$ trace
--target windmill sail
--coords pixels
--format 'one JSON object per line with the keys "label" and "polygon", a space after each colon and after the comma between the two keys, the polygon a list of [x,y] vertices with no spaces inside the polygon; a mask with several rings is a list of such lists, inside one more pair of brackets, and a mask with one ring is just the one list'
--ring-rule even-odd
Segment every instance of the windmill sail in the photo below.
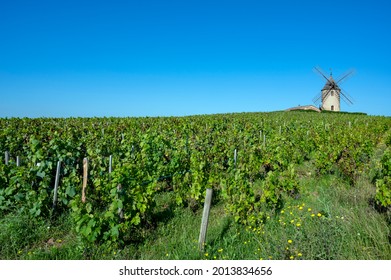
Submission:
{"label": "windmill sail", "polygon": [[313,99],[314,103],[318,105],[321,101],[321,107],[323,110],[336,111],[340,111],[340,100],[342,100],[349,105],[353,104],[353,98],[345,91],[339,86],[343,82],[355,72],[354,70],[350,70],[346,72],[335,80],[331,73],[329,78],[325,75],[323,70],[318,66],[314,67],[314,71],[326,80],[326,84],[322,89],[320,94],[319,94]]}

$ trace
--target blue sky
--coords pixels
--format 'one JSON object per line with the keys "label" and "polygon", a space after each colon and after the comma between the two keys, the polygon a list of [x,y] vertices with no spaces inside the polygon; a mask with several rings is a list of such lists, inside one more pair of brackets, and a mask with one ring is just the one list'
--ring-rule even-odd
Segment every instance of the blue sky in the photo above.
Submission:
{"label": "blue sky", "polygon": [[312,69],[318,65],[328,74],[331,67],[335,77],[354,67],[356,73],[341,86],[355,99],[351,107],[342,102],[342,110],[354,112],[359,111],[374,115],[391,115],[391,35],[391,4],[387,1],[283,1],[241,1],[152,1],[148,0],[138,1],[23,1],[0,1],[0,117],[171,116],[238,112],[275,111],[298,105],[310,104],[325,83]]}

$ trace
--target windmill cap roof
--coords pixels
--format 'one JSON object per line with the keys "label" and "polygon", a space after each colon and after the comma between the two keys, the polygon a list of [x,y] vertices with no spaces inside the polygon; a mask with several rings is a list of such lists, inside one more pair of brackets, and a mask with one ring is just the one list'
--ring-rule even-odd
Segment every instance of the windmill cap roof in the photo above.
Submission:
{"label": "windmill cap roof", "polygon": [[332,76],[331,75],[328,79],[328,80],[322,90],[329,90],[331,89],[340,90],[339,86],[337,84],[334,80]]}

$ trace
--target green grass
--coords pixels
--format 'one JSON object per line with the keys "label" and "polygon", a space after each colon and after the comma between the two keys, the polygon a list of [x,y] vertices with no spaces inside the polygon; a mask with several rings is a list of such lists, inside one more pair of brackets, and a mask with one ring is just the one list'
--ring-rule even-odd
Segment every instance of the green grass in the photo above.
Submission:
{"label": "green grass", "polygon": [[200,228],[202,209],[183,208],[175,206],[173,192],[160,193],[156,198],[156,207],[152,216],[152,223],[147,225],[140,231],[129,233],[133,241],[120,250],[108,251],[98,246],[86,247],[74,231],[73,221],[66,213],[50,222],[41,219],[33,220],[22,214],[9,214],[0,219],[0,259],[135,259],[150,260],[179,259],[183,260],[212,259],[337,259],[391,260],[390,229],[390,217],[385,213],[380,213],[373,207],[372,200],[375,194],[375,190],[371,182],[372,162],[354,187],[349,186],[338,173],[317,177],[311,162],[306,162],[297,168],[301,185],[300,196],[294,198],[286,197],[284,207],[276,213],[269,211],[266,222],[257,228],[236,224],[231,216],[225,211],[224,204],[218,201],[212,207],[210,214],[207,241],[204,252],[198,251],[198,237]]}

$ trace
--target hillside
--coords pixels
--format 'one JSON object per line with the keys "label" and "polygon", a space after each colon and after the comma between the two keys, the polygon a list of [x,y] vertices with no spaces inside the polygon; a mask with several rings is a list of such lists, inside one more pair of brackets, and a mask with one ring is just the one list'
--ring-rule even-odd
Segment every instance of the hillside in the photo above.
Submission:
{"label": "hillside", "polygon": [[[162,118],[138,118],[0,119],[0,150],[4,157],[0,164],[0,259],[391,259],[390,231],[391,173],[389,161],[391,118],[353,114],[324,114],[292,111],[287,112],[227,114]],[[213,189],[211,216],[204,251],[198,251],[198,238],[203,206],[207,187]],[[58,187],[55,188],[58,169]]]}

